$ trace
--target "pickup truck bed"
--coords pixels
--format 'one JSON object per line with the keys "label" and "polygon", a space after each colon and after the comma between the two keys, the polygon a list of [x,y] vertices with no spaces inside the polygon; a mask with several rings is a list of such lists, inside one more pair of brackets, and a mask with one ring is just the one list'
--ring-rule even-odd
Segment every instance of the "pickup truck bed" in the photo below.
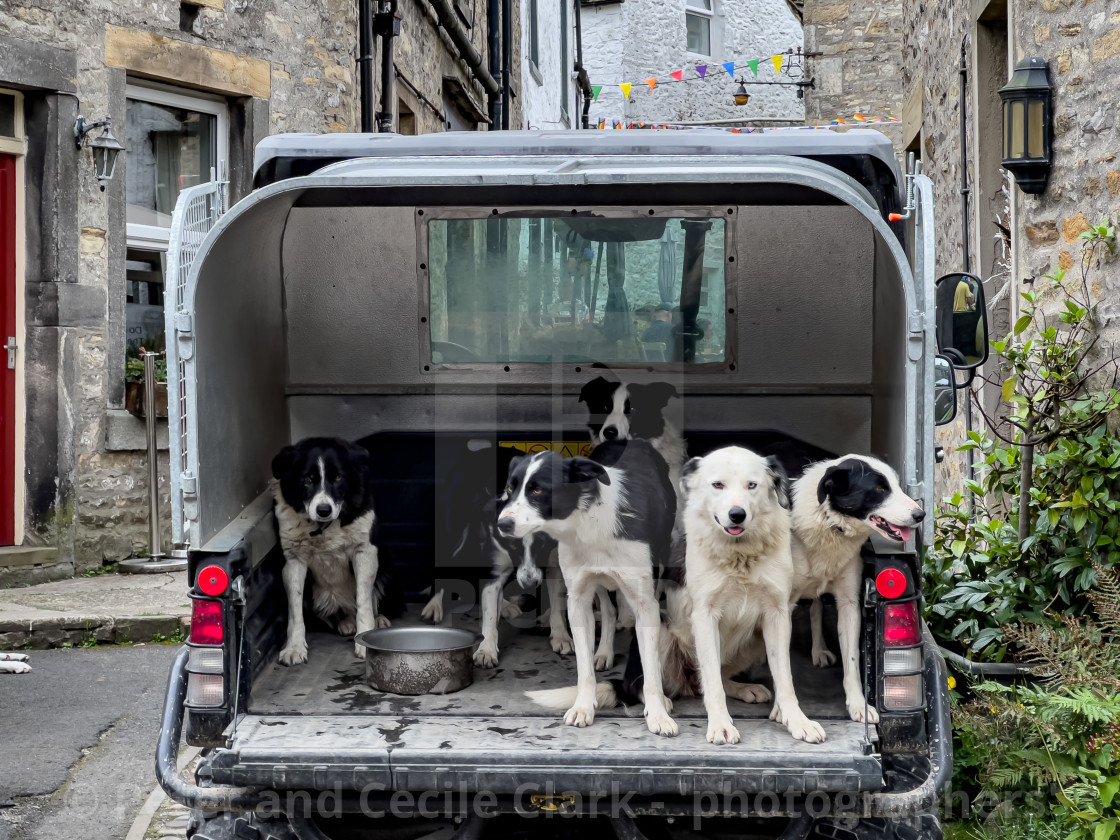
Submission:
{"label": "pickup truck bed", "polygon": [[[308,664],[287,668],[273,661],[255,679],[246,716],[238,722],[227,751],[214,762],[214,781],[284,787],[341,783],[350,789],[379,784],[382,790],[442,790],[449,782],[457,789],[513,793],[527,781],[554,789],[601,793],[635,790],[640,796],[688,796],[704,790],[730,793],[874,790],[882,787],[882,765],[874,749],[875,730],[846,719],[839,667],[815,669],[804,652],[794,653],[794,679],[804,711],[823,724],[829,739],[818,746],[793,740],[782,726],[768,720],[770,704],[729,703],[743,740],[734,747],[714,747],[706,742],[706,719],[701,700],[678,700],[673,711],[682,733],[672,740],[649,734],[638,709],[601,710],[590,729],[564,727],[559,714],[535,706],[523,695],[526,690],[575,684],[575,658],[552,652],[546,632],[521,631],[506,623],[501,630],[502,663],[497,670],[476,669],[474,685],[452,695],[407,697],[375,692],[364,681],[362,664],[349,641],[329,633],[311,633]],[[621,676],[629,638],[620,633],[616,666],[609,676]],[[477,618],[456,616],[456,625],[476,629]],[[764,666],[753,678],[766,683],[770,678]]]}

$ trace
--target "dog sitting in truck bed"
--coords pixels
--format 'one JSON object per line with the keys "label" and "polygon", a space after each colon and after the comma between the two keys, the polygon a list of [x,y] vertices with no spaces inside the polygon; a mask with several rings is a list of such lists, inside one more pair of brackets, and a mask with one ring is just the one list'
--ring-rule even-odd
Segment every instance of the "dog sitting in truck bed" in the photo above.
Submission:
{"label": "dog sitting in truck bed", "polygon": [[[284,666],[307,662],[308,653],[304,615],[304,589],[309,571],[312,578],[312,602],[315,613],[347,637],[390,624],[379,610],[391,573],[386,564],[379,562],[378,550],[373,541],[376,522],[371,493],[371,460],[368,450],[339,438],[308,438],[282,449],[272,461],[274,506],[284,558],[283,579],[288,598],[289,613],[286,641],[278,657]],[[355,653],[363,658],[365,649],[355,642]]]}

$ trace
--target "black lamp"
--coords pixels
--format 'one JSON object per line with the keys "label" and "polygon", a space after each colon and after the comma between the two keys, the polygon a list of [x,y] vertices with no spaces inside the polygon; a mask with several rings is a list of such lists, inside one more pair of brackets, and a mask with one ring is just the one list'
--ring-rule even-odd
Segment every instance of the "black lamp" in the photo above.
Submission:
{"label": "black lamp", "polygon": [[1051,119],[1051,87],[1048,76],[1048,67],[1044,58],[1034,57],[1019,61],[1008,84],[999,90],[1003,111],[1003,167],[1012,172],[1021,190],[1025,193],[1038,195],[1045,191],[1051,163],[1052,140]]}
{"label": "black lamp", "polygon": [[734,93],[734,101],[737,106],[744,106],[748,104],[750,96],[746,89],[744,79],[738,79],[738,87]]}
{"label": "black lamp", "polygon": [[112,179],[119,153],[125,149],[116,139],[110,130],[110,117],[94,122],[89,122],[82,116],[78,116],[75,127],[76,147],[81,149],[89,132],[97,128],[103,128],[101,135],[92,140],[89,144],[93,157],[95,172],[101,191],[105,191],[105,184]]}

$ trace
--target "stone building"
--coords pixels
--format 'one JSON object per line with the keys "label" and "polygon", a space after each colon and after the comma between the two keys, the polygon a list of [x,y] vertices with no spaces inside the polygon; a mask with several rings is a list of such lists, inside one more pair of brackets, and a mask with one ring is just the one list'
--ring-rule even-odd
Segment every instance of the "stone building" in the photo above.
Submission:
{"label": "stone building", "polygon": [[521,0],[522,41],[521,58],[521,77],[523,84],[522,112],[524,117],[524,128],[532,130],[554,130],[579,128],[581,123],[581,99],[574,74],[579,58],[578,32],[575,25],[581,13],[580,0]]}
{"label": "stone building", "polygon": [[[1120,72],[1120,6],[1101,0],[903,0],[902,82],[906,90],[902,146],[916,151],[935,189],[938,273],[968,268],[984,280],[993,336],[1003,336],[1016,315],[1020,294],[1056,268],[1073,268],[1079,252],[1078,236],[1093,222],[1120,217],[1120,135],[1116,128],[1116,80]],[[1006,84],[1017,62],[1034,56],[1046,60],[1052,90],[1053,138],[1052,165],[1046,190],[1039,196],[1023,193],[1002,169],[1002,116],[998,89]],[[1107,261],[1096,275],[1093,290],[1100,302],[1100,327],[1105,351],[1115,353],[1120,340],[1120,272],[1115,261]],[[938,474],[944,490],[956,484],[965,467],[961,455]],[[960,425],[941,432],[947,450],[961,441]],[[967,201],[967,217],[962,207],[962,167]],[[985,403],[994,404],[997,394],[984,394]],[[980,428],[982,418],[972,417],[973,427]]]}
{"label": "stone building", "polygon": [[[19,0],[0,4],[0,319],[12,366],[0,366],[0,586],[67,575],[145,552],[147,543],[144,423],[126,409],[126,368],[138,345],[161,347],[163,289],[169,218],[180,190],[224,174],[232,202],[250,190],[254,145],[270,133],[357,131],[360,127],[358,0],[276,0],[265,5],[239,0]],[[490,24],[487,0],[374,0],[373,11],[394,8],[400,32],[393,40],[393,83],[386,103],[393,125],[403,133],[487,128],[496,118],[521,127],[520,3],[501,2],[511,15],[508,28]],[[111,117],[111,131],[126,148],[102,193],[88,148],[74,144],[77,116],[93,121]],[[374,104],[382,107],[381,45],[374,43]],[[161,420],[161,485],[167,487],[166,426]],[[490,55],[492,42],[510,55]]]}
{"label": "stone building", "polygon": [[[794,81],[800,75],[776,72],[770,56],[803,47],[802,26],[794,5],[777,0],[582,0],[582,24],[584,60],[592,86],[603,86],[590,111],[593,125],[601,119],[666,123],[724,122],[728,124],[779,125],[802,124],[805,114],[804,100],[798,98],[795,86],[749,86],[750,102],[736,107],[733,97],[737,85],[722,65],[733,61],[736,75],[749,81]],[[747,62],[760,58],[756,77]],[[624,96],[620,84],[632,84],[628,98]],[[680,82],[672,77],[673,71],[683,71]],[[658,79],[652,90],[646,79]],[[695,67],[704,67],[703,79]]]}

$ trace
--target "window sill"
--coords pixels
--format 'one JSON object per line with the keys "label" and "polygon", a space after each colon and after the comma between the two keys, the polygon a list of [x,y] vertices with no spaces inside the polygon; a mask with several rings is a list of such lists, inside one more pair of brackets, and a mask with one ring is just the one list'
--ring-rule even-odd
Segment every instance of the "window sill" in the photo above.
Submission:
{"label": "window sill", "polygon": [[529,59],[528,66],[529,66],[530,74],[539,86],[543,86],[543,77],[535,62],[531,59]]}
{"label": "window sill", "polygon": [[[108,409],[106,413],[106,443],[105,447],[107,451],[141,451],[147,449],[146,422],[123,409]],[[166,452],[169,448],[167,419],[157,419],[157,450]]]}

